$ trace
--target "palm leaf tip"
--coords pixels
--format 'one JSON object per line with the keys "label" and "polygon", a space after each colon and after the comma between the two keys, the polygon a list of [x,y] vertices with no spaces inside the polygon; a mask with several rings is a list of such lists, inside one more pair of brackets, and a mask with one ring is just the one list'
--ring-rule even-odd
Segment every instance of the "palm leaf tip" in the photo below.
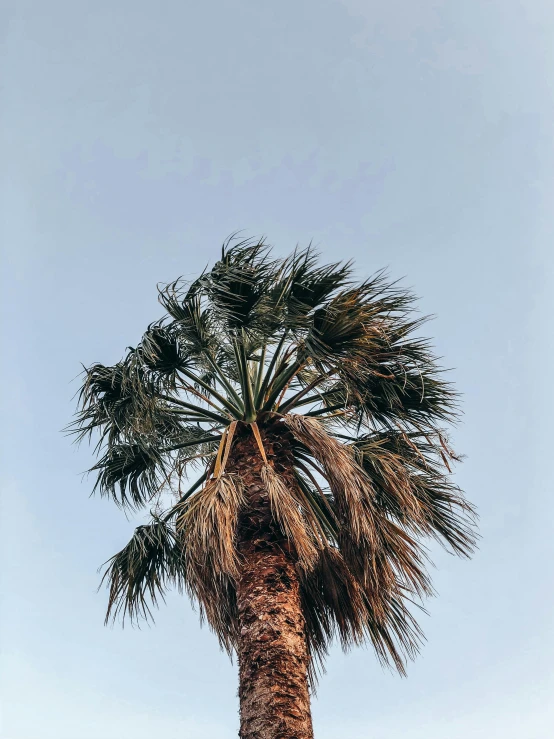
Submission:
{"label": "palm leaf tip", "polygon": [[183,367],[186,363],[186,354],[183,350],[178,332],[170,328],[159,325],[152,325],[145,334],[138,350],[144,363],[148,369],[158,372],[162,375],[168,375]]}
{"label": "palm leaf tip", "polygon": [[106,616],[106,623],[111,619],[115,620],[119,615],[124,623],[127,616],[134,622],[139,620],[153,618],[149,603],[157,608],[159,599],[165,600],[165,595],[169,586],[183,587],[185,580],[185,572],[183,552],[173,527],[158,518],[148,525],[139,526],[128,544],[117,554],[105,563],[101,585],[106,583],[109,589],[109,598]]}
{"label": "palm leaf tip", "polygon": [[376,656],[383,665],[394,667],[401,675],[406,675],[406,661],[415,658],[422,643],[423,635],[413,616],[404,603],[401,591],[381,593],[381,608],[376,610],[373,603],[338,549],[329,548],[322,553],[314,570],[304,575],[301,582],[301,592],[309,650],[315,662],[311,677],[312,682],[317,681],[317,668],[321,665],[333,639],[338,635],[342,648],[346,651],[367,641],[373,646]]}
{"label": "palm leaf tip", "polygon": [[134,509],[142,507],[156,495],[160,488],[160,476],[164,470],[164,463],[157,449],[145,447],[138,444],[118,444],[109,448],[102,459],[90,470],[99,472],[93,491],[99,490],[100,494],[110,496],[119,506]]}

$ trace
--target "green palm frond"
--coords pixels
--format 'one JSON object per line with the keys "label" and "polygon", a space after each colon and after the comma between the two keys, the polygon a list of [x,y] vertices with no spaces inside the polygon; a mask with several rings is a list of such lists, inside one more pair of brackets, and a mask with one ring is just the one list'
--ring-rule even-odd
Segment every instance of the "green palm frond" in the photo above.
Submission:
{"label": "green palm frond", "polygon": [[308,317],[313,311],[331,298],[339,290],[349,284],[352,276],[352,268],[351,263],[343,264],[337,263],[321,267],[317,265],[319,255],[309,246],[306,250],[296,250],[289,259],[285,260],[282,277],[277,286],[279,297],[281,295],[286,307],[285,327],[295,330],[305,329],[310,326]]}
{"label": "green palm frond", "polygon": [[145,366],[153,372],[157,373],[162,377],[168,375],[173,375],[180,369],[186,367],[188,358],[186,347],[175,324],[167,326],[158,324],[152,324],[144,335],[138,350]]}
{"label": "green palm frond", "polygon": [[135,509],[145,506],[154,498],[159,491],[166,471],[163,459],[156,448],[149,448],[136,444],[119,444],[110,446],[104,455],[90,471],[98,471],[98,477],[93,491],[97,490],[103,495],[110,495],[119,506]]}
{"label": "green palm frond", "polygon": [[76,434],[78,440],[91,436],[94,431],[102,431],[105,426],[109,424],[116,431],[125,427],[133,411],[133,396],[128,384],[124,380],[124,363],[119,363],[113,367],[108,367],[101,364],[95,364],[84,370],[85,379],[79,392],[79,400],[80,410],[74,422],[68,427],[70,432]]}
{"label": "green palm frond", "polygon": [[106,620],[127,616],[132,620],[152,617],[149,602],[157,607],[159,598],[164,600],[168,587],[183,588],[185,583],[185,571],[183,551],[173,528],[160,519],[154,519],[150,524],[140,526],[136,529],[132,538],[125,548],[105,563],[105,570],[101,584],[107,583],[109,590],[109,599]]}
{"label": "green palm frond", "polygon": [[224,321],[229,332],[252,329],[262,331],[269,316],[268,307],[269,290],[273,280],[277,263],[269,258],[269,250],[263,241],[245,240],[232,245],[229,241],[223,247],[221,260],[214,265],[213,269],[201,278],[201,284],[220,320]]}
{"label": "green palm frond", "polygon": [[[392,369],[387,377],[368,372],[362,384],[358,376],[357,386],[360,396],[358,400],[353,400],[353,406],[363,421],[390,427],[397,422],[417,429],[419,424],[431,429],[436,423],[452,422],[457,419],[456,396],[450,384],[437,377],[436,373],[427,371],[410,372],[400,365]],[[352,389],[352,379],[348,377],[347,388]]]}
{"label": "green palm frond", "polygon": [[172,435],[151,437],[137,435],[135,443],[112,444],[108,446],[104,455],[91,470],[98,473],[93,492],[99,491],[101,495],[110,496],[120,506],[136,510],[147,505],[168,484],[173,471],[178,470],[182,475],[187,464],[194,460],[200,459],[205,463],[214,455],[221,436],[208,434],[197,426],[180,426],[177,433],[172,429]]}

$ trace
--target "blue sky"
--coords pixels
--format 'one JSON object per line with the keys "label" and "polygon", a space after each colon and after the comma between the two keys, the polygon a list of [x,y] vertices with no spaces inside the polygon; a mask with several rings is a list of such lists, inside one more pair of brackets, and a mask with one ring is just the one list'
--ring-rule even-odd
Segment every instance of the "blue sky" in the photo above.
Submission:
{"label": "blue sky", "polygon": [[171,595],[152,628],[104,628],[105,592],[96,593],[99,565],[125,544],[138,521],[128,520],[107,501],[88,497],[93,484],[79,475],[92,462],[88,448],[74,449],[59,431],[71,417],[80,363],[113,363],[159,314],[155,283],[196,274],[217,257],[222,240],[233,230],[266,235],[280,255],[313,239],[326,261],[354,258],[361,277],[385,267],[421,295],[421,310],[437,316],[428,329],[464,397],[465,422],[452,435],[456,448],[467,456],[456,477],[479,510],[482,542],[472,562],[459,561],[432,547],[438,596],[428,603],[429,616],[421,618],[428,642],[405,680],[379,668],[370,649],[331,653],[313,707],[317,738],[433,739],[548,739],[554,724],[552,524],[551,415],[553,216],[554,8],[550,2],[405,0],[284,0],[280,3],[143,1],[7,0],[2,6],[2,324],[1,533],[1,663],[2,737],[13,739],[230,738],[238,732],[236,671],[185,599]]}

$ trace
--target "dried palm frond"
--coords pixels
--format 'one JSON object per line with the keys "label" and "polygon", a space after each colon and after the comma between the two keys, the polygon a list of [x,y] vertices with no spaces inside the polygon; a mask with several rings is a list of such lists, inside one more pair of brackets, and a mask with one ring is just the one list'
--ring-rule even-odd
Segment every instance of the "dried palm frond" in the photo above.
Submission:
{"label": "dried palm frond", "polygon": [[186,557],[188,580],[192,588],[199,579],[211,578],[215,579],[223,575],[234,577],[238,576],[238,554],[235,541],[237,519],[240,508],[244,503],[244,488],[240,476],[232,474],[224,474],[208,481],[202,490],[183,503],[177,513],[176,524],[177,530],[186,543]]}
{"label": "dried palm frond", "polygon": [[373,541],[375,534],[373,523],[367,516],[366,504],[371,499],[372,493],[370,481],[356,463],[353,455],[348,448],[326,433],[322,425],[312,418],[295,414],[284,416],[284,422],[291,430],[296,438],[301,441],[320,464],[333,494],[337,513],[341,526],[347,526],[354,540],[358,542],[364,538],[369,541]]}
{"label": "dried palm frond", "polygon": [[421,645],[422,634],[413,616],[403,603],[402,592],[383,592],[383,606],[377,611],[338,549],[328,548],[321,553],[316,566],[311,572],[303,575],[301,581],[301,592],[309,649],[315,663],[312,668],[311,680],[313,685],[317,680],[317,673],[327,653],[328,646],[335,636],[339,637],[343,650],[347,650],[362,643],[366,640],[371,643],[380,662],[385,665],[392,664],[401,674],[405,674],[406,657],[413,658]]}
{"label": "dried palm frond", "polygon": [[449,480],[448,456],[453,459],[452,452],[447,448],[441,436],[433,444],[430,436],[419,433],[390,432],[369,435],[357,440],[353,445],[358,461],[371,480],[375,491],[377,507],[409,530],[420,535],[431,536],[447,546],[458,555],[469,556],[474,549],[476,538],[474,527],[475,510],[465,499],[460,489]]}
{"label": "dried palm frond", "polygon": [[239,572],[240,559],[235,540],[238,514],[244,503],[244,490],[242,481],[239,476],[232,474],[223,474],[208,481],[203,489],[175,507],[177,531],[185,546],[185,566],[187,591],[200,608],[201,617],[205,618],[218,637],[222,647],[230,653],[236,646],[237,622],[235,582]]}
{"label": "dried palm frond", "polygon": [[376,613],[381,608],[383,592],[393,591],[402,584],[407,585],[418,594],[425,595],[431,592],[429,580],[418,547],[409,535],[380,514],[375,504],[375,492],[369,478],[356,462],[350,450],[327,434],[316,420],[296,415],[285,416],[284,422],[319,462],[333,494],[334,504],[339,525],[338,538],[341,553],[363,587]]}
{"label": "dried palm frond", "polygon": [[298,557],[298,561],[302,569],[308,570],[313,567],[318,555],[318,551],[324,544],[313,525],[313,517],[309,520],[309,510],[303,509],[299,500],[295,498],[292,492],[282,479],[269,464],[264,464],[261,468],[261,479],[268,493],[272,512],[283,533],[292,544]]}

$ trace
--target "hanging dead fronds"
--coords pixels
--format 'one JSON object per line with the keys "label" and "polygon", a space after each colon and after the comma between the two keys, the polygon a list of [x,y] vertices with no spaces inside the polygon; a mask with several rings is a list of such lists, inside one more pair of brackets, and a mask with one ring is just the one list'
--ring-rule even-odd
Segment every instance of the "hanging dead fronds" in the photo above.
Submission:
{"label": "hanging dead fronds", "polygon": [[305,570],[309,570],[313,567],[318,555],[318,546],[322,547],[322,541],[309,523],[306,517],[307,512],[282,479],[268,463],[261,466],[261,479],[268,493],[272,513],[282,531],[296,551],[300,566]]}
{"label": "hanging dead fronds", "polygon": [[386,593],[400,592],[400,588],[406,587],[421,596],[430,594],[431,590],[429,579],[418,547],[408,534],[382,514],[376,504],[375,492],[371,480],[357,463],[351,450],[329,435],[317,420],[297,415],[292,415],[284,417],[284,422],[320,465],[333,494],[334,506],[339,523],[338,543],[341,553],[359,582],[377,617],[382,619]]}
{"label": "hanging dead fronds", "polygon": [[244,503],[244,489],[242,481],[236,474],[224,474],[208,481],[202,490],[197,493],[184,503],[176,518],[177,531],[186,543],[186,563],[189,574],[188,581],[192,583],[200,577],[211,577],[215,578],[225,575],[236,578],[238,571],[238,555],[235,542],[237,521],[240,508]]}
{"label": "hanging dead fronds", "polygon": [[284,422],[300,442],[305,445],[309,452],[319,463],[332,491],[339,520],[342,526],[347,526],[353,540],[359,542],[364,539],[375,544],[376,533],[374,523],[368,513],[373,495],[370,480],[356,463],[353,455],[349,449],[327,433],[321,424],[315,419],[295,414],[284,416]]}

